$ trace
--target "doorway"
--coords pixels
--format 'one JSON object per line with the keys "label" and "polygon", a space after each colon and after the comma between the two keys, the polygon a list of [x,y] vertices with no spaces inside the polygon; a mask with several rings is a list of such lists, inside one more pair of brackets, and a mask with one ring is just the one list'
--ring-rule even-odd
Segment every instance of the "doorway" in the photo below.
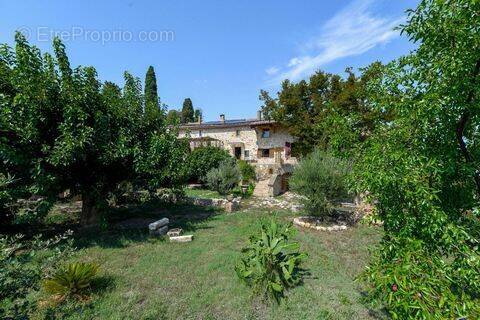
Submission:
{"label": "doorway", "polygon": [[234,150],[234,155],[236,159],[241,159],[242,152],[242,148],[240,147],[235,147]]}

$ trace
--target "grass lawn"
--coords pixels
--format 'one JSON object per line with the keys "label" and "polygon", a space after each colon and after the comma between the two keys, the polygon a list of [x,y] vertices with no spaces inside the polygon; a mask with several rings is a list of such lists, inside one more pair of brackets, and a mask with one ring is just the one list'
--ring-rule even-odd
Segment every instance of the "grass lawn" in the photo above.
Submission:
{"label": "grass lawn", "polygon": [[[289,291],[287,300],[279,306],[268,306],[253,298],[249,289],[238,280],[234,271],[234,266],[249,235],[258,229],[260,219],[273,213],[267,210],[249,209],[233,214],[225,214],[202,208],[181,206],[168,209],[143,208],[127,215],[170,216],[173,226],[180,226],[189,234],[194,234],[194,242],[180,244],[158,239],[150,239],[144,230],[118,230],[84,233],[77,244],[79,250],[74,260],[95,261],[101,265],[102,275],[109,279],[106,289],[94,295],[89,306],[69,315],[68,319],[375,319],[375,314],[360,303],[360,293],[354,279],[367,263],[369,247],[377,243],[381,235],[380,228],[361,226],[337,233],[324,233],[316,231],[300,230],[296,238],[301,244],[301,249],[310,255],[304,266],[310,273],[302,285]],[[291,218],[288,212],[279,212],[278,217],[285,220]]]}
{"label": "grass lawn", "polygon": [[225,198],[225,196],[224,195],[220,195],[217,191],[214,191],[206,189],[194,189],[186,188],[185,191],[185,195],[189,197],[193,197],[209,199],[214,198]]}

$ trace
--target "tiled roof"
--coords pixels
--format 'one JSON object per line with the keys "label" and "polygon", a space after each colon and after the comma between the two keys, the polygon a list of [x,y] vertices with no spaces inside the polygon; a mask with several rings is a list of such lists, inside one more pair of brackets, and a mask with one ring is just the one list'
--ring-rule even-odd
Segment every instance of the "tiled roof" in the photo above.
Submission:
{"label": "tiled roof", "polygon": [[230,127],[249,126],[253,126],[267,124],[272,124],[276,122],[272,120],[243,119],[231,119],[233,120],[217,121],[208,121],[200,123],[196,122],[189,123],[181,125],[180,128],[187,129],[214,128],[218,127],[219,128]]}

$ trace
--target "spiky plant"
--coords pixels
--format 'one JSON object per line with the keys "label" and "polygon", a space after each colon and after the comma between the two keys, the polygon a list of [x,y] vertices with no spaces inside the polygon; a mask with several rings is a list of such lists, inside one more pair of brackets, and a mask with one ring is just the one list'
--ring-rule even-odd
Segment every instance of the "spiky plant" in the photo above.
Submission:
{"label": "spiky plant", "polygon": [[54,297],[57,301],[62,301],[70,297],[82,300],[88,296],[88,292],[91,287],[92,282],[99,270],[99,266],[94,263],[71,263],[66,268],[59,270],[50,278],[44,281],[43,286],[46,292]]}
{"label": "spiky plant", "polygon": [[286,225],[278,224],[272,218],[272,221],[262,223],[260,236],[254,235],[250,237],[248,246],[242,250],[244,256],[235,268],[238,277],[263,297],[272,299],[279,303],[284,294],[286,289],[296,286],[301,280],[300,264],[306,257],[306,253],[299,253],[299,244],[295,242],[289,242],[290,237],[292,237],[296,231],[291,224]]}

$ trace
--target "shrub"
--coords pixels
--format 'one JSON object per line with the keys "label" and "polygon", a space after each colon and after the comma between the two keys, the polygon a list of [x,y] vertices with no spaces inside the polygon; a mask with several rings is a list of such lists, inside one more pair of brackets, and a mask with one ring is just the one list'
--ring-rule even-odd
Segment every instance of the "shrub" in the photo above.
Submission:
{"label": "shrub", "polygon": [[260,235],[252,235],[249,240],[249,244],[246,248],[242,249],[244,255],[240,262],[236,265],[235,270],[239,278],[264,298],[269,298],[274,300],[278,303],[284,295],[286,289],[293,287],[301,282],[302,276],[299,266],[307,255],[299,252],[299,244],[289,241],[296,231],[291,224],[285,225],[278,224],[273,220],[271,221],[262,223]]}
{"label": "shrub", "polygon": [[[367,283],[369,301],[376,303],[387,309],[393,319],[459,319],[465,317],[465,319],[480,319],[480,305],[475,293],[468,292],[468,286],[463,283],[462,278],[464,278],[455,262],[450,261],[439,255],[428,251],[422,241],[410,238],[392,238],[388,241],[384,241],[381,250],[376,253],[372,262],[360,278]],[[480,257],[476,253],[476,270],[475,275],[469,275],[465,278],[478,285],[480,272],[479,265]]]}
{"label": "shrub", "polygon": [[211,169],[207,174],[205,180],[207,184],[210,189],[218,192],[224,195],[231,191],[238,184],[240,180],[240,172],[238,168],[235,163],[231,160],[226,160],[221,163],[218,168]]}
{"label": "shrub", "polygon": [[335,202],[348,196],[347,184],[346,180],[349,169],[349,165],[345,162],[326,153],[316,149],[312,154],[300,161],[289,181],[291,190],[305,197],[304,204],[307,211],[311,214],[325,217],[331,214],[334,208]]}
{"label": "shrub", "polygon": [[83,299],[87,297],[88,291],[91,287],[92,282],[98,272],[99,268],[98,264],[86,263],[71,263],[64,269],[59,270],[50,278],[44,281],[43,286],[46,292],[54,297],[58,301],[62,301],[70,297],[78,299]]}
{"label": "shrub", "polygon": [[237,163],[238,167],[240,171],[242,180],[245,182],[251,182],[256,180],[256,176],[255,169],[254,167],[244,160],[238,160]]}
{"label": "shrub", "polygon": [[209,171],[219,166],[221,162],[229,159],[233,159],[226,150],[217,147],[207,146],[194,149],[187,157],[184,169],[185,171],[185,175],[188,181],[202,181],[206,176]]}
{"label": "shrub", "polygon": [[31,297],[30,293],[37,291],[40,287],[40,280],[43,275],[51,273],[61,261],[69,257],[73,252],[70,236],[72,232],[68,232],[64,234],[47,240],[36,237],[31,240],[27,240],[21,235],[0,238],[0,318],[28,319],[27,314],[31,311],[35,304]]}

